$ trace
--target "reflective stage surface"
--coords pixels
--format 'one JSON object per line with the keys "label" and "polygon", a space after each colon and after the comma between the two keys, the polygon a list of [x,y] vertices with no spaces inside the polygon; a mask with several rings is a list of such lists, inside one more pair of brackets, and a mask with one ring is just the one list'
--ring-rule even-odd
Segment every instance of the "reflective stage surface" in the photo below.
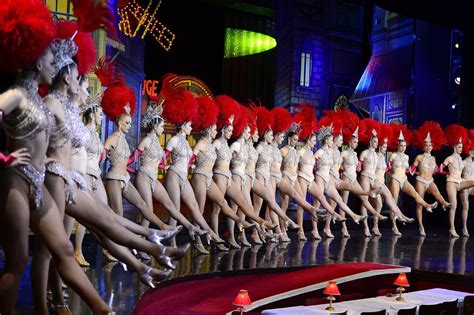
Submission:
{"label": "reflective stage surface", "polygon": [[[207,257],[191,251],[179,264],[172,277],[183,277],[189,275],[223,271],[235,271],[244,269],[318,265],[335,263],[356,262],[373,262],[409,266],[415,269],[427,270],[474,276],[474,237],[468,238],[450,239],[446,230],[430,231],[426,237],[419,237],[417,227],[407,227],[402,230],[404,236],[398,237],[392,236],[390,230],[382,230],[383,237],[364,238],[361,230],[351,230],[351,238],[347,239],[341,238],[339,231],[334,231],[335,239],[310,240],[307,232],[308,241],[297,241],[297,233],[290,233],[292,243],[272,243],[226,252],[212,252]],[[87,235],[84,244],[84,255],[91,264],[85,271],[102,296],[118,314],[129,314],[142,293],[147,289],[134,274],[123,270],[120,264],[114,263],[104,264],[102,251],[90,235]],[[31,285],[29,279],[30,263],[22,281],[18,309],[20,314],[32,314]],[[69,301],[73,314],[91,314],[87,307],[72,292]],[[178,238],[178,244],[187,241],[183,233],[183,238]]]}

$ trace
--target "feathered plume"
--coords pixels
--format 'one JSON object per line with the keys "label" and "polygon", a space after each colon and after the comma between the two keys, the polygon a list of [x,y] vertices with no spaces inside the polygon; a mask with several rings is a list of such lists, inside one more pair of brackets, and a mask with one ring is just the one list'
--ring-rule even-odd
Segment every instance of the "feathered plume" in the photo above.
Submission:
{"label": "feathered plume", "polygon": [[247,116],[248,124],[251,130],[251,134],[252,136],[257,128],[257,109],[256,111],[257,106],[251,101],[250,100],[247,109],[246,107],[246,112]]}
{"label": "feathered plume", "polygon": [[259,136],[263,136],[267,131],[272,129],[273,120],[273,116],[271,112],[266,108],[262,106],[258,106],[257,108],[256,106],[257,123],[258,133],[259,131]]}
{"label": "feathered plume", "polygon": [[56,27],[49,10],[43,0],[24,0],[20,1],[12,0],[4,0],[0,6],[0,72],[15,73],[20,70],[27,68],[35,64],[44,53],[46,49],[55,37],[56,31]]}
{"label": "feathered plume", "polygon": [[198,111],[197,101],[193,93],[181,87],[167,96],[163,105],[164,110],[163,115],[165,119],[172,123],[176,125],[180,125],[186,122],[190,121],[192,122],[194,118]]}
{"label": "feathered plume", "polygon": [[434,121],[425,121],[419,128],[413,132],[412,141],[413,145],[418,148],[422,150],[424,146],[426,139],[429,133],[431,143],[433,146],[433,150],[439,150],[447,143],[446,137],[439,123]]}
{"label": "feathered plume", "polygon": [[290,128],[292,122],[292,118],[291,115],[287,109],[282,107],[277,107],[272,109],[273,121],[272,129],[275,134],[284,133]]}
{"label": "feathered plume", "polygon": [[446,135],[447,142],[450,147],[453,147],[460,142],[464,145],[466,143],[468,135],[468,130],[464,127],[458,124],[451,124],[444,129],[445,137]]}
{"label": "feathered plume", "polygon": [[382,145],[386,140],[387,142],[387,146],[391,138],[393,137],[393,130],[391,126],[391,125],[383,123],[381,124],[379,124],[379,131],[377,135],[379,145]]}
{"label": "feathered plume", "polygon": [[332,126],[332,134],[334,137],[342,133],[343,126],[343,122],[342,118],[338,113],[333,110],[325,110],[324,112],[324,116],[320,119],[319,124],[319,128]]}
{"label": "feathered plume", "polygon": [[103,87],[120,86],[124,84],[124,79],[122,74],[116,62],[111,62],[109,56],[102,56],[99,60],[94,70],[95,74],[99,79]]}
{"label": "feathered plume", "polygon": [[378,136],[380,132],[380,125],[378,122],[371,118],[365,118],[361,120],[361,124],[363,128],[359,131],[359,141],[364,144],[368,144],[374,133],[375,132]]}
{"label": "feathered plume", "polygon": [[302,141],[306,141],[310,135],[314,134],[318,127],[317,118],[315,113],[314,106],[307,104],[299,104],[296,110],[297,111],[293,118],[294,123],[300,124],[300,128],[299,137]]}
{"label": "feathered plume", "polygon": [[71,21],[59,20],[57,23],[57,33],[56,37],[60,39],[70,39],[75,33],[74,42],[78,46],[78,51],[74,59],[76,60],[78,69],[79,75],[83,76],[89,72],[94,64],[96,60],[97,54],[94,41],[91,35],[82,31],[78,31],[78,25],[76,21]]}
{"label": "feathered plume", "polygon": [[239,105],[239,114],[233,125],[233,137],[240,137],[248,123],[247,108],[240,104]]}
{"label": "feathered plume", "polygon": [[218,95],[214,100],[219,109],[219,113],[217,125],[218,129],[219,129],[232,123],[238,119],[238,115],[240,114],[239,109],[239,103],[235,100],[229,96],[225,95]]}
{"label": "feathered plume", "polygon": [[100,28],[105,28],[109,36],[113,38],[117,38],[117,32],[115,26],[115,17],[112,11],[109,10],[107,2],[101,0],[96,3],[92,0],[71,0],[73,7],[73,11],[78,20],[79,30],[83,32],[89,33]]}
{"label": "feathered plume", "polygon": [[210,97],[206,96],[201,96],[196,99],[198,107],[197,113],[194,118],[192,124],[193,130],[199,132],[204,130],[208,128],[217,123],[218,111],[217,105],[215,103]]}
{"label": "feathered plume", "polygon": [[407,146],[410,145],[412,132],[411,131],[405,124],[391,123],[390,125],[392,129],[393,133],[391,138],[389,141],[388,146],[388,150],[392,152],[393,152],[397,151],[400,134],[401,131],[404,138],[407,145]]}

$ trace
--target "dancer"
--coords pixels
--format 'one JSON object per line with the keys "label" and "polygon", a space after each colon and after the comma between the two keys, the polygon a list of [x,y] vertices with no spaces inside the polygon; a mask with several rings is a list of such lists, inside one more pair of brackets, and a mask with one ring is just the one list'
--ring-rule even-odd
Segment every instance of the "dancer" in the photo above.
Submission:
{"label": "dancer", "polygon": [[[388,141],[393,134],[393,130],[389,125],[383,124],[379,124],[372,119],[363,119],[362,122],[365,132],[361,135],[360,139],[362,143],[368,143],[369,147],[360,154],[360,165],[361,171],[359,179],[359,183],[363,189],[378,188],[380,187],[382,196],[377,196],[377,200],[375,206],[376,211],[380,214],[383,204],[382,195],[390,210],[391,214],[395,220],[412,223],[414,219],[404,216],[398,207],[393,197],[385,183],[385,175],[389,170],[385,159],[385,155],[387,151]],[[379,229],[377,217],[374,216],[372,232],[375,236],[382,236]],[[392,232],[397,235],[401,235],[399,230]],[[376,150],[378,146],[378,153]]]}
{"label": "dancer", "polygon": [[[278,189],[281,195],[281,207],[285,214],[289,204],[289,198],[294,200],[298,205],[311,214],[312,220],[316,221],[321,218],[326,218],[325,212],[320,211],[307,202],[305,198],[307,194],[303,194],[297,178],[298,156],[295,148],[297,141],[297,135],[293,134],[292,139],[289,138],[289,144],[280,150],[279,147],[283,142],[285,134],[290,127],[292,120],[289,112],[283,108],[274,108],[272,112],[274,120],[273,124],[274,134],[275,134],[272,146],[272,161],[270,171],[272,176],[270,182],[271,187],[273,194]],[[288,242],[290,239],[283,230],[282,240]]]}
{"label": "dancer", "polygon": [[[463,161],[464,165],[462,175],[463,181],[470,181],[474,180],[474,129],[470,129],[468,135],[468,144],[464,150],[468,155]],[[468,188],[470,189],[462,190],[460,193],[462,208],[462,214],[467,216],[469,208],[469,197],[474,195],[474,188]],[[467,230],[463,232],[463,236],[470,236]]]}
{"label": "dancer", "polygon": [[[193,125],[195,129],[203,135],[194,148],[194,153],[196,157],[196,166],[191,183],[202,214],[204,212],[206,197],[219,207],[230,220],[239,224],[239,230],[253,226],[242,218],[238,216],[228,204],[224,197],[224,192],[235,197],[235,193],[231,194],[231,189],[227,190],[227,183],[223,193],[212,177],[212,171],[215,166],[214,164],[219,154],[216,153],[216,149],[212,142],[213,142],[217,134],[217,129],[218,107],[210,97],[202,96],[197,99],[198,103],[198,115],[195,117]],[[239,247],[231,234],[229,242],[231,246],[235,248]],[[207,251],[203,250],[202,244],[196,243],[198,251],[207,255]],[[222,244],[218,244],[217,249],[226,251],[229,249]],[[213,227],[214,231],[218,233],[217,227]],[[214,221],[211,225],[215,225]],[[250,209],[251,213],[254,210]]]}
{"label": "dancer", "polygon": [[[294,121],[299,125],[299,139],[303,140],[304,144],[302,148],[298,150],[299,161],[298,166],[298,181],[301,188],[302,195],[306,196],[306,192],[314,197],[323,207],[328,213],[338,221],[344,222],[346,220],[334,211],[332,206],[328,203],[321,187],[315,183],[315,178],[313,174],[313,170],[316,162],[314,155],[313,148],[315,147],[317,139],[315,132],[317,128],[317,121],[314,109],[313,107],[307,104],[300,104],[294,117]],[[318,230],[317,221],[312,220],[312,229],[311,234],[313,239],[321,239],[321,237]],[[303,209],[298,207],[297,212],[298,223],[302,228],[303,220]],[[298,233],[299,240],[306,240],[306,236],[304,235],[304,231],[301,227]]]}
{"label": "dancer", "polygon": [[[346,212],[352,219],[355,223],[359,224],[360,220],[365,220],[366,216],[361,216],[354,213],[343,201],[336,188],[336,182],[330,177],[330,170],[334,162],[332,149],[334,141],[333,135],[333,128],[324,126],[319,129],[318,134],[318,139],[320,142],[321,146],[314,155],[316,160],[317,168],[315,180],[318,185],[323,188],[324,193],[331,199],[335,201],[342,211]],[[330,232],[322,230],[329,237],[333,237]]]}
{"label": "dancer", "polygon": [[[358,196],[362,203],[361,214],[367,218],[363,220],[364,229],[364,235],[371,238],[371,234],[368,225],[367,209],[380,220],[385,220],[388,218],[377,213],[370,203],[368,196],[375,197],[381,191],[375,190],[364,191],[357,181],[357,169],[358,161],[357,154],[354,150],[358,147],[358,124],[359,120],[357,116],[346,109],[337,111],[325,111],[326,115],[321,121],[321,125],[325,125],[332,124],[334,126],[338,125],[339,132],[334,135],[334,142],[332,151],[334,161],[330,173],[336,185],[336,187],[341,193],[344,203],[348,203],[349,192]],[[341,231],[344,237],[350,237],[345,222],[342,222],[342,227]],[[326,221],[325,231],[325,235],[332,236],[330,228],[330,221]],[[348,144],[349,148],[341,153],[339,149],[342,145],[343,141]],[[343,170],[342,177],[340,176],[341,166]],[[344,211],[340,215],[345,216]]]}
{"label": "dancer", "polygon": [[[408,181],[406,173],[410,173],[409,158],[405,153],[407,142],[410,138],[409,130],[404,125],[392,124],[390,125],[394,130],[389,146],[389,150],[395,147],[394,143],[397,143],[397,152],[390,154],[388,161],[388,164],[392,180],[389,185],[390,190],[395,201],[398,200],[400,190],[406,193],[416,201],[417,205],[424,207],[427,211],[431,213],[433,209],[437,207],[438,203],[437,201],[432,204],[428,204],[416,191],[412,184]],[[398,228],[395,221],[392,213],[391,215],[392,229],[395,234],[399,234]],[[398,141],[394,139],[398,133]],[[404,136],[404,132],[407,136],[406,140]]]}
{"label": "dancer", "polygon": [[[164,130],[164,120],[161,115],[163,110],[161,103],[159,106],[155,107],[148,106],[145,113],[142,117],[141,123],[143,128],[150,131],[141,141],[137,147],[137,153],[140,157],[140,162],[139,171],[136,178],[136,183],[138,191],[145,201],[153,213],[153,200],[158,201],[170,214],[173,218],[182,224],[188,231],[188,233],[192,240],[196,239],[196,234],[203,235],[207,233],[193,225],[176,209],[167,192],[161,183],[157,178],[158,168],[164,166],[163,160],[164,152],[159,142],[159,138]],[[143,219],[141,225],[147,227],[150,221]]]}
{"label": "dancer", "polygon": [[[0,281],[7,281],[9,285],[0,299],[0,313],[9,315],[14,312],[19,281],[28,259],[28,226],[41,238],[52,255],[57,269],[68,285],[82,297],[95,313],[105,314],[111,311],[94,289],[84,273],[74,259],[72,246],[67,238],[59,211],[50,194],[44,185],[45,160],[51,129],[54,124],[53,116],[37,93],[39,83],[50,85],[55,74],[54,57],[49,46],[55,34],[55,26],[48,9],[41,0],[27,0],[21,2],[7,1],[3,3],[0,18],[2,26],[8,25],[8,29],[1,28],[2,43],[0,47],[2,61],[0,70],[3,74],[10,73],[17,74],[16,85],[1,95],[0,106],[2,125],[8,137],[9,150],[13,152],[24,148],[28,149],[31,155],[30,163],[11,168],[2,169],[3,177],[0,199],[2,222],[2,236],[6,260],[4,272]],[[27,44],[17,38],[28,38]],[[30,23],[33,18],[36,23]]]}
{"label": "dancer", "polygon": [[[170,154],[172,161],[165,178],[165,187],[177,210],[181,208],[181,198],[184,204],[189,208],[195,221],[200,227],[208,232],[207,237],[208,243],[211,239],[217,244],[223,244],[225,241],[220,238],[211,228],[203,217],[201,212],[193,190],[188,179],[188,169],[194,158],[190,147],[186,137],[191,133],[192,127],[191,123],[197,112],[197,102],[194,95],[190,92],[184,89],[180,89],[173,91],[169,89],[167,82],[176,76],[168,75],[163,79],[162,94],[165,100],[163,105],[164,109],[163,115],[165,119],[176,125],[178,129],[178,133],[170,139],[166,145],[165,156],[165,162]],[[170,219],[170,223],[173,227],[176,223],[175,219]]]}
{"label": "dancer", "polygon": [[[474,181],[472,180],[465,181],[461,176],[465,165],[460,155],[463,151],[463,145],[467,142],[468,132],[464,127],[456,124],[451,124],[444,131],[449,146],[453,148],[453,154],[446,158],[440,167],[440,173],[447,174],[446,183],[446,189],[448,196],[449,202],[451,205],[449,215],[449,232],[452,238],[459,238],[459,234],[457,234],[455,227],[455,216],[457,208],[457,192],[465,190],[474,187]],[[467,226],[468,210],[463,208],[462,219],[463,228],[462,231],[462,236],[469,236]],[[447,173],[443,170],[448,166],[448,171]]]}
{"label": "dancer", "polygon": [[[443,210],[449,209],[450,205],[443,197],[438,190],[437,186],[434,182],[433,175],[438,168],[435,157],[431,156],[431,151],[441,149],[446,142],[446,138],[442,129],[438,122],[428,121],[421,125],[419,129],[415,131],[413,137],[412,136],[414,146],[424,151],[424,153],[417,156],[411,167],[411,172],[414,173],[418,167],[415,188],[419,195],[423,198],[426,192],[431,193],[442,206]],[[419,232],[420,236],[427,236],[423,224],[422,206],[417,204],[416,213],[419,226]]]}

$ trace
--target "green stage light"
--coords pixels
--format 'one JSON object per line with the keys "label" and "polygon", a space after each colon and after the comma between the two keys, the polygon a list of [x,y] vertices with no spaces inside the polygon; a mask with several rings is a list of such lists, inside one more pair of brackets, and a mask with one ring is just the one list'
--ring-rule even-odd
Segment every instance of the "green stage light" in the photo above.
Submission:
{"label": "green stage light", "polygon": [[224,58],[230,58],[249,55],[260,53],[269,50],[273,48],[277,45],[276,40],[272,37],[264,34],[240,29],[226,28],[225,33],[225,45]]}

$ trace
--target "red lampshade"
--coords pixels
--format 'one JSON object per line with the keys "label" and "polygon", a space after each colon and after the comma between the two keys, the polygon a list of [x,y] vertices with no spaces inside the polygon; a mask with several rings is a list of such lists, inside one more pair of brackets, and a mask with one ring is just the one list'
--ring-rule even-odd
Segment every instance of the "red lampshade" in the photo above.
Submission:
{"label": "red lampshade", "polygon": [[247,306],[252,304],[252,301],[251,301],[247,290],[240,290],[233,302],[233,305],[238,306]]}
{"label": "red lampshade", "polygon": [[324,289],[323,294],[330,295],[341,295],[339,290],[335,281],[329,281],[329,282],[326,288]]}
{"label": "red lampshade", "polygon": [[409,283],[405,273],[400,273],[396,280],[395,279],[394,285],[405,287],[409,287]]}

